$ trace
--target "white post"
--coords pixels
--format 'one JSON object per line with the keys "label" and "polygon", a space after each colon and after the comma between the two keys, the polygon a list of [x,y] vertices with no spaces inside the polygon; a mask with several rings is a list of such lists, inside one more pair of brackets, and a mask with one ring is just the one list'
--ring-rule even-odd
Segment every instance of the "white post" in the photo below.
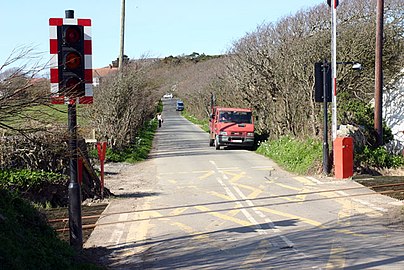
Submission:
{"label": "white post", "polygon": [[337,25],[336,14],[337,0],[331,0],[332,4],[331,5],[331,17],[332,25],[331,48],[331,57],[332,79],[332,83],[331,81],[332,87],[332,137],[333,141],[336,139],[337,135],[337,100],[336,93],[337,95],[336,78],[337,69],[336,66],[337,66],[336,61],[336,23]]}
{"label": "white post", "polygon": [[122,72],[124,63],[123,64],[124,58],[124,41],[125,17],[125,0],[122,0],[121,3],[121,20],[120,39],[120,47],[118,63],[118,67],[121,72]]}

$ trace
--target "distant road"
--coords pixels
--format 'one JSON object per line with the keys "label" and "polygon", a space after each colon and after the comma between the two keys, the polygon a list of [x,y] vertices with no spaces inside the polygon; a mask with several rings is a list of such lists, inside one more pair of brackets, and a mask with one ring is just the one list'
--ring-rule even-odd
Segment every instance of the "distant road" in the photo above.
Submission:
{"label": "distant road", "polygon": [[[208,134],[180,116],[175,110],[175,99],[164,100],[163,125],[156,134],[155,146],[148,161],[154,188],[148,197],[139,198],[135,213],[119,217],[127,223],[111,228],[109,234],[121,233],[118,243],[105,245],[113,251],[110,258],[114,263],[112,268],[121,269],[368,269],[404,269],[404,257],[402,232],[391,230],[385,226],[386,220],[383,216],[396,200],[380,195],[354,196],[371,192],[352,181],[336,181],[293,175],[282,170],[272,161],[254,152],[241,149],[227,149],[217,150],[209,146]],[[125,200],[110,203],[117,205]],[[94,243],[101,246],[106,243]]]}

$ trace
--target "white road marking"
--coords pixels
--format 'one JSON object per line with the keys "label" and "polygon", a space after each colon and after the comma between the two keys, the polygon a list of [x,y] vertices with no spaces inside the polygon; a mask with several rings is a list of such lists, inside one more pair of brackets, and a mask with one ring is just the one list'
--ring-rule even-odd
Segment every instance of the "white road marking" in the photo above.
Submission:
{"label": "white road marking", "polygon": [[317,184],[321,184],[324,183],[319,180],[315,178],[310,176],[306,176],[306,178],[310,179],[312,181]]}
{"label": "white road marking", "polygon": [[[115,244],[119,244],[125,227],[125,223],[117,223],[113,232],[110,237],[109,242],[111,242]],[[126,213],[119,215],[118,221],[126,221],[128,218],[128,214]]]}
{"label": "white road marking", "polygon": [[[293,248],[294,245],[289,239],[282,235],[280,235],[281,231],[277,228],[275,226],[272,221],[267,217],[260,211],[256,209],[252,201],[247,198],[237,186],[233,185],[233,188],[244,201],[250,206],[257,215],[264,219],[267,224],[268,224],[272,231],[277,233],[280,238],[286,243],[286,247]],[[249,221],[257,228],[257,232],[261,235],[268,234],[266,230],[264,230],[261,226],[252,216],[246,209],[242,208],[244,206],[239,202],[237,202],[241,209],[240,210]],[[217,177],[216,179],[226,192],[232,199],[237,200],[237,197],[233,194],[228,186],[224,183],[220,177]],[[213,161],[209,162],[218,170],[217,164]],[[226,176],[222,171],[222,177]],[[295,248],[294,250],[296,253],[297,251]]]}

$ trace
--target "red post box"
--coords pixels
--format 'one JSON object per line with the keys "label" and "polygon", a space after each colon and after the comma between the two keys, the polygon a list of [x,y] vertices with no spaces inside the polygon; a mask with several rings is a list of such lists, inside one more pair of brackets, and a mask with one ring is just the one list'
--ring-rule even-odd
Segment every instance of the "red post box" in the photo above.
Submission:
{"label": "red post box", "polygon": [[337,137],[334,141],[334,164],[335,178],[339,179],[348,178],[353,176],[353,139],[350,137]]}

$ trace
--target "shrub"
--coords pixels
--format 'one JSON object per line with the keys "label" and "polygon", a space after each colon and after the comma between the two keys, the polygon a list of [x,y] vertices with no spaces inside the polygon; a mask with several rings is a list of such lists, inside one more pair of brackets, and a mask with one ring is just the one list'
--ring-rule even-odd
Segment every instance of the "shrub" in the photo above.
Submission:
{"label": "shrub", "polygon": [[106,153],[106,160],[112,162],[125,162],[134,163],[146,159],[151,149],[155,131],[157,127],[157,121],[153,120],[145,125],[140,131],[134,142],[130,145],[122,150],[116,150],[111,148],[107,148]]}
{"label": "shrub", "polygon": [[2,269],[33,269],[68,269],[72,266],[72,262],[74,253],[67,244],[56,238],[56,234],[46,223],[44,217],[37,212],[29,203],[15,194],[12,194],[4,190],[0,189],[0,252],[0,264]]}
{"label": "shrub", "polygon": [[25,169],[20,170],[13,169],[9,170],[4,170],[0,171],[0,188],[2,187],[6,189],[12,187],[26,190],[40,185],[44,183],[55,183],[66,178],[66,176],[57,173],[41,171],[33,171]]}
{"label": "shrub", "polygon": [[281,138],[278,140],[273,140],[261,143],[257,151],[259,153],[269,157],[281,166],[289,171],[301,174],[311,173],[320,166],[322,158],[322,146],[321,142],[313,139],[299,140],[286,136]]}
{"label": "shrub", "polygon": [[404,165],[404,156],[393,155],[388,152],[385,148],[381,147],[373,149],[369,147],[365,147],[362,152],[355,155],[355,160],[361,167],[366,168],[379,168],[377,169],[386,168],[397,168]]}

